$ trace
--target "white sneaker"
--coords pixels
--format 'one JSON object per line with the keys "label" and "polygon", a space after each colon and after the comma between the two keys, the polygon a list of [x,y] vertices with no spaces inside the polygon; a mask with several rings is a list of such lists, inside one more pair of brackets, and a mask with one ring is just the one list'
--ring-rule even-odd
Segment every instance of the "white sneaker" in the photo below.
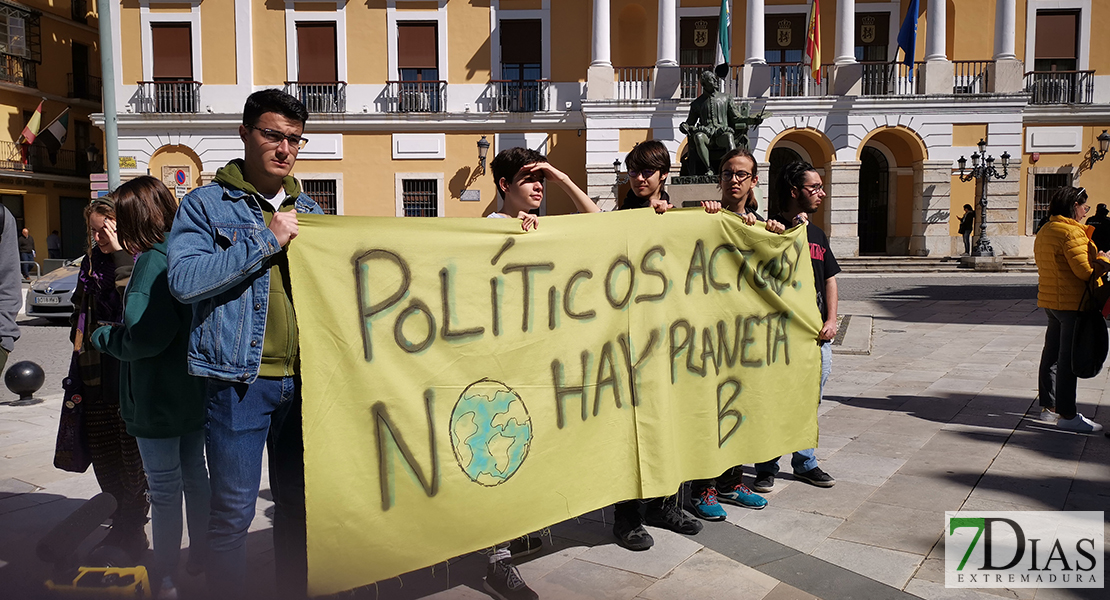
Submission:
{"label": "white sneaker", "polygon": [[1103,426],[1088,419],[1081,414],[1077,413],[1076,417],[1069,419],[1060,418],[1056,424],[1058,428],[1069,431],[1085,433],[1101,431]]}
{"label": "white sneaker", "polygon": [[1050,423],[1054,423],[1059,420],[1059,416],[1056,412],[1051,409],[1042,407],[1039,412],[1039,414],[1034,418],[1039,418],[1039,420]]}

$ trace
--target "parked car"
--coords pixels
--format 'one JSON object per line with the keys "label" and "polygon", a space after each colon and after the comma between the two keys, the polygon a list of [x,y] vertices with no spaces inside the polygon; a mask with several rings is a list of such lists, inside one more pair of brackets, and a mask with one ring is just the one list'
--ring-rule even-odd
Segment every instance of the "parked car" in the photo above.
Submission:
{"label": "parked car", "polygon": [[33,317],[43,317],[54,320],[65,320],[69,318],[73,310],[72,297],[79,275],[82,256],[65,263],[60,267],[32,281],[28,289],[25,306],[25,315]]}

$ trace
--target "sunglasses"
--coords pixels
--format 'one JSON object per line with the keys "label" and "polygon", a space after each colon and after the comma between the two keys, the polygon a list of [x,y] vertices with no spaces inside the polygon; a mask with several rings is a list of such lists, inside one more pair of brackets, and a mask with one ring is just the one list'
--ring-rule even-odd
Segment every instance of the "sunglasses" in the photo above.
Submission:
{"label": "sunglasses", "polygon": [[656,173],[657,169],[645,168],[647,169],[635,170],[629,170],[628,173],[629,177],[632,178],[639,177],[646,180]]}

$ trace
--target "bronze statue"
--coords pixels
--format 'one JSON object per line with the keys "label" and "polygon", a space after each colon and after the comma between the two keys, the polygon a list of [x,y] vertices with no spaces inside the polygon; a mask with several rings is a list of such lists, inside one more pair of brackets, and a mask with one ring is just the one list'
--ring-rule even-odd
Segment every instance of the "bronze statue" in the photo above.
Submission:
{"label": "bronze statue", "polygon": [[682,161],[681,176],[715,175],[717,161],[726,153],[739,146],[748,147],[748,131],[762,122],[765,114],[749,115],[749,105],[744,104],[738,112],[730,95],[718,90],[718,78],[713,72],[706,70],[699,75],[703,93],[692,102],[687,120],[680,125],[680,131],[687,134],[687,152]]}

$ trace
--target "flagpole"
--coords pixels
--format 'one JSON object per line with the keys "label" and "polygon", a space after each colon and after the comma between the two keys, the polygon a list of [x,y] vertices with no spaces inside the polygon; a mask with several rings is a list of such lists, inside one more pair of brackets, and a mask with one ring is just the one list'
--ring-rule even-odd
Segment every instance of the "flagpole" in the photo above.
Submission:
{"label": "flagpole", "polygon": [[97,0],[101,66],[102,74],[104,127],[105,135],[105,159],[108,176],[108,188],[113,191],[120,186],[118,133],[118,123],[116,101],[116,87],[115,66],[113,60],[113,51],[114,45],[111,12],[112,0]]}

